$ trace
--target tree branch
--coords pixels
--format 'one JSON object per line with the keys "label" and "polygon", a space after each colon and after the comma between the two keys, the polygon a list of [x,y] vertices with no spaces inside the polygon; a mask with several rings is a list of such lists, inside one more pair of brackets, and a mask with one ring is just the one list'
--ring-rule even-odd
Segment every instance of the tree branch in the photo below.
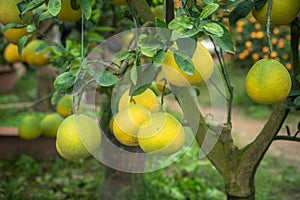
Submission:
{"label": "tree branch", "polygon": [[[290,110],[285,107],[285,105],[286,101],[282,101],[284,102],[279,103],[274,109],[268,120],[259,134],[254,141],[242,149],[242,159],[241,163],[245,163],[250,167],[246,167],[254,170],[254,171],[250,173],[254,173],[256,169],[272,142],[274,138],[278,133]],[[249,170],[244,167],[243,166],[241,170]]]}
{"label": "tree branch", "polygon": [[282,140],[293,141],[300,142],[300,138],[298,137],[289,136],[283,135],[279,135],[281,136],[276,136],[272,139],[275,140]]}

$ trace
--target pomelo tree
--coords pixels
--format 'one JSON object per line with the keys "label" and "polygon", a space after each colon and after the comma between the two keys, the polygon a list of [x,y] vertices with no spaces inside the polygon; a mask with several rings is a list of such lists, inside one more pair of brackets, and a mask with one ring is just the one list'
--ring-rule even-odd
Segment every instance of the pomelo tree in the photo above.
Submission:
{"label": "pomelo tree", "polygon": [[[272,18],[277,19],[278,9],[284,10],[278,0],[257,0],[215,1],[211,0],[195,1],[180,1],[166,0],[162,2],[164,10],[162,19],[155,17],[150,7],[159,3],[144,0],[108,1],[73,0],[68,1],[74,11],[81,9],[81,20],[77,16],[75,22],[64,22],[57,17],[63,8],[61,0],[34,0],[19,2],[18,7],[22,16],[33,11],[35,17],[29,22],[23,21],[22,25],[13,23],[6,24],[4,29],[26,26],[28,34],[18,40],[19,53],[25,47],[28,40],[33,37],[38,37],[48,42],[53,52],[51,57],[53,65],[60,69],[60,73],[54,82],[55,92],[52,96],[52,103],[56,104],[61,95],[73,95],[73,113],[78,113],[83,97],[88,95],[86,88],[90,89],[101,95],[101,112],[97,116],[103,133],[111,143],[123,150],[140,155],[144,152],[138,147],[130,147],[119,143],[112,133],[109,126],[111,119],[114,114],[114,105],[119,93],[116,88],[126,79],[124,85],[129,85],[129,95],[133,98],[137,95],[152,87],[152,83],[163,64],[168,51],[174,52],[173,58],[178,68],[184,76],[188,84],[175,85],[165,76],[163,89],[160,95],[162,105],[165,96],[173,94],[181,109],[184,123],[189,127],[192,136],[197,142],[205,155],[223,177],[225,185],[225,189],[228,199],[255,199],[255,185],[254,178],[258,166],[274,140],[284,140],[299,141],[300,123],[298,125],[298,130],[294,133],[287,129],[287,135],[277,135],[291,110],[300,110],[300,88],[299,41],[299,1],[289,1],[287,15],[284,20],[273,24],[290,26],[291,44],[291,58],[292,68],[290,75],[292,86],[288,96],[278,102],[274,102],[273,111],[255,140],[242,148],[238,148],[232,138],[232,103],[235,90],[231,84],[227,64],[223,58],[224,53],[235,53],[234,44],[229,30],[240,19],[247,16],[253,9],[257,19],[262,22],[266,29],[266,38],[269,42],[269,56],[272,52],[270,26],[272,26]],[[198,62],[208,57],[195,54],[198,44],[198,40],[204,38],[209,39],[213,44],[216,57],[213,61],[219,64],[215,68],[223,84],[223,91],[216,85],[217,90],[223,98],[226,112],[224,120],[208,122],[193,97],[199,89],[197,84],[193,85],[187,77],[195,75],[197,69],[195,65],[194,56],[201,58]],[[104,198],[111,198],[119,188],[115,179],[126,177],[129,183],[134,179],[139,178],[140,174],[131,172],[108,164],[106,168],[106,176],[102,187]],[[99,152],[92,155],[105,163],[109,163],[106,157],[113,155],[120,165],[131,163],[133,168],[136,163],[145,163],[147,159],[132,156],[130,160],[123,161],[118,151],[104,147],[99,147]],[[45,34],[40,32],[40,23],[50,19],[53,24],[58,26],[61,34],[60,42],[53,41]],[[218,12],[225,13],[229,21],[230,28],[225,19],[216,17]],[[113,37],[119,33],[130,29],[135,30]],[[35,51],[45,51],[45,47]],[[209,79],[201,83],[208,84]],[[142,172],[143,168],[136,171]],[[163,73],[169,73],[168,69]],[[92,105],[97,103],[93,100]]]}

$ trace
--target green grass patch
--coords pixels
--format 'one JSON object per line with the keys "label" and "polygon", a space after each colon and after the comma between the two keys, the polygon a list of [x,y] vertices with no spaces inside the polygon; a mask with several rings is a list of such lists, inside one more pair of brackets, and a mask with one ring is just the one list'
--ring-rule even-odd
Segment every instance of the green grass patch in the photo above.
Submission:
{"label": "green grass patch", "polygon": [[[8,159],[0,161],[0,199],[14,199],[12,200],[24,199],[99,199],[101,193],[100,188],[104,175],[104,173],[100,163],[92,158],[75,161],[66,161],[59,157],[39,161],[25,155],[17,159]],[[133,200],[143,199],[148,200],[172,199],[176,200],[191,199],[203,199],[216,200],[225,199],[224,186],[223,180],[216,170],[206,158],[199,159],[199,149],[194,146],[188,151],[178,160],[168,167],[152,172],[143,174],[141,182],[143,189],[136,193],[131,193],[130,199]],[[300,175],[293,166],[278,157],[273,157],[267,156],[262,162],[258,169],[255,181],[256,185],[256,198],[260,200],[268,200],[295,199],[299,193],[299,189]],[[123,192],[120,190],[120,199],[122,199]]]}

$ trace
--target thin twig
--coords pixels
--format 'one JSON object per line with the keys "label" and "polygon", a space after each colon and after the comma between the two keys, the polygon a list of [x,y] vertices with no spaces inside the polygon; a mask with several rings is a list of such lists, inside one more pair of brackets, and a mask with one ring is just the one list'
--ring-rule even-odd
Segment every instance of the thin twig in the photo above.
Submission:
{"label": "thin twig", "polygon": [[299,137],[295,137],[282,135],[277,135],[279,136],[276,136],[272,139],[275,140],[284,140],[291,141],[300,142],[300,138]]}
{"label": "thin twig", "polygon": [[271,20],[271,16],[272,4],[272,0],[268,0],[268,4],[267,17],[267,22],[266,29],[267,41],[269,49],[268,50],[268,58],[271,58],[271,55],[273,47],[272,45],[270,32]]}

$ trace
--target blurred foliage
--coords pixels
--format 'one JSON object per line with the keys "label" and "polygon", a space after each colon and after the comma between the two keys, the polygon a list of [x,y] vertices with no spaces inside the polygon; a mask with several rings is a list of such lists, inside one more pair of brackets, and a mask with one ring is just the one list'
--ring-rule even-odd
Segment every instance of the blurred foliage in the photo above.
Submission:
{"label": "blurred foliage", "polygon": [[[225,57],[229,60],[244,61],[249,68],[252,64],[248,62],[253,63],[259,60],[259,59],[268,58],[268,53],[269,49],[268,44],[266,33],[266,27],[257,22],[255,18],[251,14],[245,18],[240,20],[231,28],[233,37],[235,41],[235,54],[229,54]],[[288,26],[281,26],[277,27],[271,27],[270,32],[272,47],[272,51],[270,57],[282,63],[289,70],[293,67],[291,66],[290,43],[290,31]]]}

